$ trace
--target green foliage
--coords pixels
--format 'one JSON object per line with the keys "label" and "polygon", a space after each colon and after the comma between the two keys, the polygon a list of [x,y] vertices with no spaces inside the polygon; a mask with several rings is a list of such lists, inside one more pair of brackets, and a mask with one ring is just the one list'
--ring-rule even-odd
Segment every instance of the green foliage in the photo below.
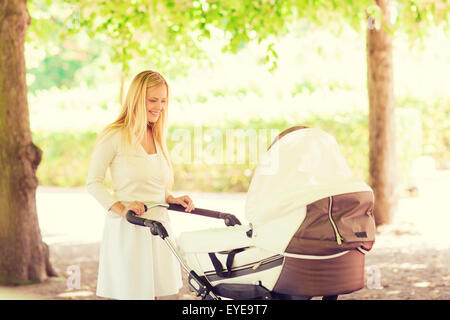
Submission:
{"label": "green foliage", "polygon": [[337,81],[330,81],[325,84],[320,83],[320,82],[308,79],[306,79],[301,82],[297,82],[294,87],[291,91],[291,96],[294,97],[300,94],[306,93],[311,94],[317,90],[323,88],[327,88],[330,92],[342,90],[353,90],[354,88],[348,84]]}
{"label": "green foliage", "polygon": [[[222,51],[236,53],[253,40],[266,47],[266,55],[262,61],[273,71],[277,68],[278,55],[275,48],[273,38],[286,34],[291,23],[305,20],[316,25],[325,26],[338,33],[347,24],[363,34],[368,26],[369,16],[379,22],[382,18],[380,11],[373,0],[350,1],[346,0],[320,1],[298,0],[176,0],[161,1],[157,0],[111,1],[63,0],[53,1],[29,0],[29,9],[32,21],[27,34],[27,42],[33,42],[37,46],[48,46],[47,50],[58,46],[62,42],[86,31],[90,38],[103,44],[110,53],[111,61],[120,65],[125,75],[129,73],[132,60],[141,60],[142,65],[148,65],[162,71],[169,76],[185,75],[193,61],[209,59],[198,45],[201,40],[211,38],[213,30],[222,30],[225,41]],[[450,4],[446,0],[430,1],[398,0],[393,3],[392,9],[395,20],[389,32],[401,31],[407,33],[413,43],[417,38],[422,39],[428,27],[440,24],[444,25],[444,30],[449,30]]]}
{"label": "green foliage", "polygon": [[[237,148],[227,150],[227,130],[264,132],[266,140],[258,139],[258,152],[265,151],[272,141],[270,129],[277,133],[295,125],[303,125],[322,129],[335,137],[344,156],[355,175],[366,181],[368,180],[368,158],[369,148],[368,143],[367,112],[340,112],[327,116],[312,114],[304,119],[294,115],[266,120],[255,118],[244,121],[237,119],[230,119],[198,126],[190,123],[172,124],[169,128],[167,143],[174,162],[175,190],[193,190],[213,192],[246,192],[258,159],[249,159],[251,140],[244,140],[245,157],[240,162]],[[430,104],[408,97],[398,101],[397,124],[397,144],[400,183],[406,184],[410,183],[409,170],[413,160],[419,155],[432,155],[443,169],[450,167],[450,100],[440,99]],[[80,187],[84,186],[97,133],[92,131],[80,132],[49,132],[39,131],[33,133],[33,140],[43,151],[43,160],[36,173],[41,185],[51,185],[65,187]],[[208,162],[205,154],[199,154],[198,150],[205,152],[212,143],[214,132],[219,132],[220,145],[224,154],[216,161]],[[182,132],[188,133],[191,148],[180,156],[175,153],[181,142],[176,134]],[[200,150],[193,144],[198,142],[199,135],[203,144]],[[107,186],[111,182],[107,179]]]}
{"label": "green foliage", "polygon": [[46,49],[48,55],[57,50],[61,44],[77,42],[80,35],[87,35],[92,41],[102,46],[95,52],[106,51],[110,59],[114,64],[118,64],[123,73],[127,76],[134,62],[139,61],[139,65],[145,65],[149,68],[155,68],[171,77],[186,75],[190,65],[196,60],[208,60],[202,50],[198,48],[191,24],[186,16],[175,8],[170,8],[170,2],[150,1],[139,0],[131,2],[113,1],[59,0],[45,3],[37,0],[29,2],[29,10],[32,21],[27,33],[27,42]]}
{"label": "green foliage", "polygon": [[[201,104],[209,103],[212,100],[216,98],[236,97],[237,99],[241,100],[248,96],[249,94],[253,94],[260,98],[263,97],[263,93],[259,87],[252,81],[248,86],[231,89],[224,87],[205,90],[200,93],[196,94],[194,101]],[[192,103],[191,95],[187,94],[182,95],[175,98],[179,103],[183,102]]]}
{"label": "green foliage", "polygon": [[43,158],[41,164],[38,168],[37,175],[41,185],[72,187],[84,186],[86,181],[89,166],[89,162],[92,152],[96,137],[96,133],[87,131],[82,133],[65,131],[59,132],[49,132],[39,131],[33,133],[33,140],[36,145],[43,150]]}
{"label": "green foliage", "polygon": [[313,83],[312,81],[307,79],[301,82],[297,82],[291,92],[292,97],[295,97],[296,95],[304,93],[306,91],[308,91],[308,93],[312,93],[318,89],[318,85]]}
{"label": "green foliage", "polygon": [[46,90],[53,87],[64,88],[74,87],[76,83],[74,76],[77,70],[81,68],[83,64],[81,60],[70,60],[64,59],[59,55],[53,55],[45,58],[38,67],[28,69],[27,72],[28,76],[32,75],[34,80],[28,86],[29,93],[34,93],[38,90]]}
{"label": "green foliage", "polygon": [[[365,126],[366,116],[362,114],[340,114],[331,119],[315,116],[303,121],[294,118],[290,120],[283,118],[266,121],[257,118],[244,122],[237,120],[229,120],[214,124],[204,125],[198,128],[192,124],[170,125],[168,144],[169,150],[173,150],[178,141],[172,138],[177,130],[187,130],[191,135],[191,141],[194,141],[195,130],[202,130],[204,139],[208,134],[208,130],[220,130],[224,139],[226,130],[234,129],[251,130],[275,130],[279,132],[293,125],[304,125],[321,128],[335,136],[351,166],[360,177],[365,178],[367,170],[367,130]],[[67,187],[75,187],[84,186],[96,135],[95,132],[78,133],[74,132],[40,132],[33,132],[33,141],[44,151],[43,160],[37,171],[37,175],[41,185],[51,185]],[[224,158],[222,163],[204,163],[201,154],[190,153],[191,157],[180,163],[174,163],[174,167],[176,179],[175,189],[226,192],[246,191],[248,187],[258,159],[250,161],[247,143],[243,161],[239,162],[238,158],[237,149],[233,149],[234,156],[224,153],[224,157],[232,160],[228,161]],[[266,136],[266,144],[260,145],[259,151],[264,150],[271,144],[270,136]],[[226,140],[222,147],[227,150]],[[206,142],[203,147],[208,147]],[[195,151],[193,145],[191,151]]]}
{"label": "green foliage", "polygon": [[412,45],[421,44],[431,26],[441,25],[445,31],[450,34],[450,2],[446,0],[432,1],[408,0],[395,1],[394,7],[398,13],[394,25],[393,24],[394,30],[400,30],[408,35]]}

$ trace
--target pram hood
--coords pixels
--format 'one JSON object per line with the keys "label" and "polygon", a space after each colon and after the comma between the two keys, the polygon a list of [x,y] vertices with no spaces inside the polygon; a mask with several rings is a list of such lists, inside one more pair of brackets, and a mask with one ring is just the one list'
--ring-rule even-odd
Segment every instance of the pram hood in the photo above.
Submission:
{"label": "pram hood", "polygon": [[259,233],[264,233],[259,238],[259,246],[278,251],[282,251],[295,231],[304,219],[307,205],[313,202],[326,197],[344,193],[364,191],[372,191],[368,185],[353,175],[342,154],[334,137],[320,129],[316,128],[295,127],[285,131],[277,138],[269,149],[261,158],[260,162],[255,171],[246,197],[245,213],[247,220],[252,224],[255,236]]}

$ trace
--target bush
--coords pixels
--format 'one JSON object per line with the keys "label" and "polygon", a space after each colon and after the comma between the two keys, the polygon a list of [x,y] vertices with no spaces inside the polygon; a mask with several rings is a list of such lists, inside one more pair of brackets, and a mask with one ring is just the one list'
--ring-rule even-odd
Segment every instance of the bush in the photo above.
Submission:
{"label": "bush", "polygon": [[91,156],[97,133],[91,131],[81,132],[60,131],[54,132],[39,131],[33,132],[33,142],[43,150],[43,156],[42,161],[37,170],[37,176],[41,185],[49,186],[72,187],[79,187],[85,185],[90,163]]}
{"label": "bush", "polygon": [[[239,120],[225,120],[219,123],[197,126],[192,124],[174,125],[169,127],[168,145],[174,163],[175,181],[174,189],[223,192],[243,192],[247,191],[253,171],[259,159],[259,154],[267,149],[275,135],[287,128],[296,125],[303,125],[321,128],[335,136],[351,166],[359,176],[365,178],[367,170],[366,160],[367,154],[367,130],[365,126],[365,115],[361,114],[336,115],[334,119],[326,119],[317,117],[302,121],[293,118],[289,120],[282,118],[265,121],[261,119],[252,119],[246,123]],[[84,187],[89,168],[91,156],[97,133],[92,131],[80,132],[54,132],[34,131],[33,140],[43,151],[43,159],[41,164],[38,168],[37,175],[41,185],[68,187]],[[242,133],[241,137],[245,143],[243,148],[230,148],[231,144],[227,145],[227,132]],[[177,137],[181,132],[187,133],[190,147],[189,153]],[[247,133],[257,133],[256,140],[258,144],[257,154],[250,152],[250,146],[253,142]],[[215,148],[222,156],[209,158],[205,154],[215,155],[207,150],[215,144],[220,148]],[[218,137],[219,143],[212,141],[211,135],[214,131]],[[203,143],[203,149],[198,149],[195,144]],[[177,148],[183,150],[181,154],[177,153]],[[239,137],[233,137],[236,144]]]}
{"label": "bush", "polygon": [[[174,124],[169,127],[168,147],[171,152],[175,175],[175,190],[185,190],[215,192],[246,192],[261,153],[266,150],[278,133],[292,126],[299,125],[319,128],[333,135],[354,174],[363,180],[368,181],[369,149],[368,116],[366,112],[339,112],[331,116],[312,115],[304,119],[294,115],[268,120],[256,118],[245,121],[236,119],[220,121],[199,126],[192,124]],[[441,100],[426,108],[422,102],[410,99],[400,101],[397,116],[397,145],[400,183],[409,183],[409,170],[412,160],[420,154],[432,155],[442,167],[448,167],[450,163],[449,102]],[[37,131],[32,133],[34,142],[44,151],[43,160],[37,171],[37,175],[41,185],[68,187],[84,187],[97,134],[93,131],[79,132],[51,132]],[[232,147],[231,141],[237,141],[238,137],[233,140],[227,138],[227,132],[241,133],[241,149]],[[106,185],[111,185],[110,179],[107,175]]]}

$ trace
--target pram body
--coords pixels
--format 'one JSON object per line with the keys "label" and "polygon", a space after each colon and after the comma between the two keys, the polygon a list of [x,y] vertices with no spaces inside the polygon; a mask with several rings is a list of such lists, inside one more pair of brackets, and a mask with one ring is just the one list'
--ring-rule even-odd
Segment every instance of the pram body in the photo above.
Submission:
{"label": "pram body", "polygon": [[[204,298],[224,297],[234,299],[308,299],[315,296],[334,297],[364,288],[364,268],[366,252],[372,248],[375,238],[375,225],[373,215],[373,193],[369,186],[354,177],[341,154],[334,138],[318,128],[294,127],[284,131],[277,137],[264,155],[255,171],[247,194],[245,212],[249,225],[243,225],[232,215],[199,208],[191,212],[225,219],[227,227],[180,233],[179,244],[181,253],[172,248],[180,261],[190,273],[189,283],[191,291]],[[167,209],[184,211],[183,207],[171,204]],[[138,218],[130,216],[129,221]]]}

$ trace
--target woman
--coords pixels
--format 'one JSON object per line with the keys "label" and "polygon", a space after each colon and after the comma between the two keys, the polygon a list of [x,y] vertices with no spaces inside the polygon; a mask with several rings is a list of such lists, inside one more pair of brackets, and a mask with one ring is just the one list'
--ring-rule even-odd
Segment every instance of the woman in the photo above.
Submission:
{"label": "woman", "polygon": [[[167,122],[168,84],[160,74],[154,71],[142,71],[133,79],[117,120],[107,126],[99,135],[93,154],[86,184],[88,192],[93,195],[107,211],[100,252],[97,295],[103,297],[119,299],[155,299],[160,296],[176,294],[182,286],[180,265],[161,238],[152,236],[147,228],[133,225],[126,221],[126,214],[130,209],[140,216],[145,213],[145,204],[149,205],[157,203],[174,203],[183,205],[188,213],[195,208],[189,196],[174,197],[169,191],[173,184],[173,171],[166,144]],[[170,234],[171,230],[167,210],[160,207],[158,220],[162,222]],[[108,191],[104,184],[105,173],[109,167],[114,189],[113,195]]]}

